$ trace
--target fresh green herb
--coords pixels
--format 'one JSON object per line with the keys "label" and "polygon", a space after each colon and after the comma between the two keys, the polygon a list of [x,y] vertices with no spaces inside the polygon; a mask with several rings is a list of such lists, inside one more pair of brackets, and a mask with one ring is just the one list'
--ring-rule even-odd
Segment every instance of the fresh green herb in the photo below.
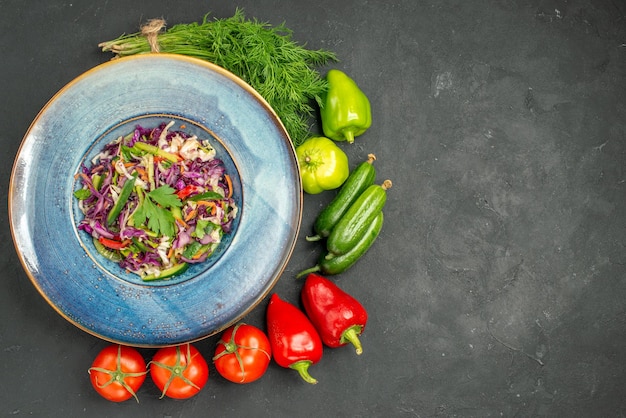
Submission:
{"label": "fresh green herb", "polygon": [[198,219],[196,226],[192,234],[192,236],[201,240],[205,235],[212,233],[215,229],[219,227],[210,221],[203,219]]}
{"label": "fresh green herb", "polygon": [[222,194],[212,191],[202,193],[198,194],[188,197],[187,200],[191,201],[210,200],[221,199],[224,197]]}
{"label": "fresh green herb", "polygon": [[[313,68],[338,59],[334,53],[323,49],[310,50],[292,40],[292,31],[286,27],[285,23],[275,26],[256,20],[248,20],[241,9],[237,9],[233,17],[209,21],[207,14],[200,23],[178,24],[165,31],[157,31],[156,43],[160,52],[186,55],[210,61],[232,72],[250,84],[270,105],[281,119],[295,146],[303,142],[310,134],[310,125],[309,120],[313,114],[312,100],[321,105],[323,93],[327,90],[327,81]],[[116,39],[98,44],[104,53],[110,51],[119,57],[152,52],[154,46],[142,32],[120,36]]]}
{"label": "fresh green herb", "polygon": [[91,195],[92,194],[90,189],[86,188],[82,188],[80,189],[79,189],[74,192],[74,196],[79,200],[84,200],[90,197]]}
{"label": "fresh green herb", "polygon": [[172,209],[182,206],[180,199],[176,196],[175,191],[171,186],[164,185],[145,194],[144,199],[133,215],[135,223],[141,225],[148,221],[147,227],[157,234],[161,234],[170,237],[174,236],[175,232],[175,219],[173,213],[168,208]]}
{"label": "fresh green herb", "polygon": [[175,190],[171,187],[167,185],[163,185],[155,189],[148,193],[148,196],[161,205],[165,207],[181,207],[182,205],[181,201],[175,193]]}
{"label": "fresh green herb", "polygon": [[136,155],[140,155],[133,147],[129,147],[125,145],[121,145],[119,153],[125,161],[131,161],[135,154]]}

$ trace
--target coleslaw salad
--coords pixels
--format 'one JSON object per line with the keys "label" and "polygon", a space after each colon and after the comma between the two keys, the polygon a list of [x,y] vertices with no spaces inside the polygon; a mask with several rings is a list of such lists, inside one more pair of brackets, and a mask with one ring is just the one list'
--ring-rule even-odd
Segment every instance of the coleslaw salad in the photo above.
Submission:
{"label": "coleslaw salad", "polygon": [[173,129],[175,122],[171,121],[149,129],[138,125],[132,132],[109,143],[90,162],[90,166],[83,165],[76,176],[83,185],[73,193],[84,216],[77,227],[91,236],[97,251],[107,258],[118,263],[124,269],[138,275],[145,281],[165,279],[184,272],[190,264],[204,262],[218,247],[224,234],[230,233],[238,211],[233,195],[233,185],[225,167],[208,140],[186,133],[182,124],[178,130]]}

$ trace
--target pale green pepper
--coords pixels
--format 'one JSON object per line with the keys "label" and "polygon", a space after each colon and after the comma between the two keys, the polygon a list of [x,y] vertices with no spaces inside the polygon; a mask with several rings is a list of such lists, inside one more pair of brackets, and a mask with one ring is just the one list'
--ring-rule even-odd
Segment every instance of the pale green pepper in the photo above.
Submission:
{"label": "pale green pepper", "polygon": [[345,181],[349,174],[349,169],[348,158],[344,151],[339,148],[333,141],[325,137],[317,136],[308,139],[296,148],[296,152],[301,176],[303,189],[306,193],[313,194],[317,194],[327,190],[335,189],[341,186]]}

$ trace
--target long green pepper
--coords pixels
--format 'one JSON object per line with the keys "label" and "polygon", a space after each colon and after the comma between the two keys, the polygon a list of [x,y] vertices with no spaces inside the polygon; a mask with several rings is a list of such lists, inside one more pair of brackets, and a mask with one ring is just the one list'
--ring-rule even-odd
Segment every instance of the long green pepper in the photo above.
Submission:
{"label": "long green pepper", "polygon": [[110,226],[117,218],[120,214],[122,210],[129,198],[132,192],[138,174],[139,173],[135,172],[130,179],[127,179],[123,186],[118,198],[107,217],[107,224]]}

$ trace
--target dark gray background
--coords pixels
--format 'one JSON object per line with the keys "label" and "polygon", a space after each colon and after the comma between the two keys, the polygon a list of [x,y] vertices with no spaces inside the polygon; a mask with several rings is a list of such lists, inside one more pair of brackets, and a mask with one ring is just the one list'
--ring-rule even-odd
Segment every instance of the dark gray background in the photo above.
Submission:
{"label": "dark gray background", "polygon": [[[626,5],[620,0],[381,1],[361,0],[295,2],[272,0],[230,2],[188,1],[42,1],[0,0],[1,97],[0,138],[6,162],[0,166],[3,188],[0,287],[0,414],[4,416],[269,416],[520,417],[588,416],[617,417],[625,415],[626,351],[626,159]],[[363,338],[364,354],[358,358],[350,348],[325,351],[323,360],[310,371],[321,382],[315,386],[302,383],[296,373],[272,365],[263,380],[243,387],[223,380],[212,367],[210,381],[198,397],[185,401],[162,400],[149,379],[139,393],[141,403],[108,404],[91,389],[86,371],[96,353],[107,344],[67,323],[41,298],[22,269],[12,244],[6,211],[11,164],[29,124],[53,94],[78,75],[112,57],[99,51],[96,44],[136,30],[149,18],[164,17],[170,25],[200,20],[207,11],[217,18],[231,16],[239,5],[249,17],[276,24],[285,22],[298,42],[335,51],[342,61],[332,66],[350,74],[371,98],[374,126],[352,146],[342,145],[354,166],[369,153],[376,153],[379,177],[394,180],[385,211],[386,223],[378,242],[356,266],[336,279],[338,284],[361,300],[371,315]],[[296,304],[301,284],[292,276],[315,261],[320,247],[301,239],[275,291]],[[314,217],[333,193],[306,197],[301,235],[309,233]],[[265,302],[245,319],[264,327]],[[209,358],[217,340],[215,336],[196,344]],[[147,360],[154,351],[142,350]]]}

